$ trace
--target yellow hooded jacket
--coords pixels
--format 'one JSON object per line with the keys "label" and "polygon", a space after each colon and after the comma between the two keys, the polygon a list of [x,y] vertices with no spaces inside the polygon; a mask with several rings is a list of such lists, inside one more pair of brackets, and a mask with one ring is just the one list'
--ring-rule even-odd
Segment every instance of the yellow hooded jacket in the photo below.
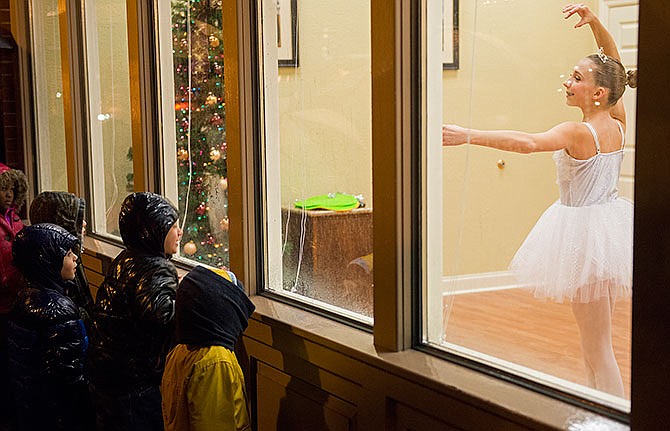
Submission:
{"label": "yellow hooded jacket", "polygon": [[254,307],[246,296],[240,282],[232,274],[225,271],[214,271],[198,266],[184,277],[177,292],[176,307],[176,326],[177,344],[168,355],[161,386],[163,418],[166,431],[236,431],[251,430],[251,425],[244,376],[234,352],[234,343],[245,328]]}

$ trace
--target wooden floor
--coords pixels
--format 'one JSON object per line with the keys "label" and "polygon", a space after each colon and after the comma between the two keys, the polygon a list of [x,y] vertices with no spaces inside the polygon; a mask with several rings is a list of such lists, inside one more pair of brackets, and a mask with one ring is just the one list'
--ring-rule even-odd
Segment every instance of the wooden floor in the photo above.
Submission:
{"label": "wooden floor", "polygon": [[[586,385],[584,366],[582,360],[577,327],[569,303],[559,304],[535,299],[530,292],[518,289],[455,295],[444,299],[449,312],[445,330],[446,341],[576,383]],[[631,321],[631,300],[627,299],[616,302],[613,319],[613,343],[616,357],[622,373],[626,398],[630,399]]]}

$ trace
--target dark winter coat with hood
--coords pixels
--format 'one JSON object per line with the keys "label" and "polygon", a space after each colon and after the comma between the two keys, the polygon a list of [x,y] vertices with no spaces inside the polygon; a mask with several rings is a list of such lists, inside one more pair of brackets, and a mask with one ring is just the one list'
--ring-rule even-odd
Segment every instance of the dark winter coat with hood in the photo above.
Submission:
{"label": "dark winter coat with hood", "polygon": [[[61,226],[70,233],[77,237],[81,246],[74,251],[81,263],[81,256],[83,249],[83,239],[82,234],[85,210],[85,201],[71,193],[59,191],[45,191],[36,196],[30,205],[29,216],[31,224],[46,223],[51,223]],[[90,317],[93,306],[93,299],[82,264],[77,266],[75,280],[65,285],[65,292],[75,303],[79,308],[81,316],[88,330],[90,329]]]}
{"label": "dark winter coat with hood", "polygon": [[94,325],[90,358],[91,377],[96,390],[110,394],[125,394],[145,387],[159,387],[167,353],[172,346],[174,338],[175,299],[178,280],[176,269],[164,251],[164,241],[167,234],[178,218],[177,210],[161,196],[147,192],[130,194],[124,201],[119,216],[119,227],[126,249],[115,258],[102,284],[97,291],[93,314]]}
{"label": "dark winter coat with hood", "polygon": [[18,212],[25,202],[28,185],[26,177],[22,171],[14,169],[0,163],[0,189],[13,188],[14,196],[12,204],[0,216],[0,314],[5,314],[9,312],[22,280],[18,271],[13,264],[12,253],[12,244],[17,233],[24,227]]}
{"label": "dark winter coat with hood", "polygon": [[87,381],[84,371],[84,363],[88,342],[86,332],[77,307],[64,293],[64,282],[61,276],[63,260],[68,251],[79,247],[77,238],[58,226],[51,224],[38,224],[25,227],[16,237],[13,246],[15,264],[23,274],[28,284],[19,293],[9,316],[9,365],[11,388],[20,430],[75,430],[86,429],[90,406],[86,404],[88,393]]}

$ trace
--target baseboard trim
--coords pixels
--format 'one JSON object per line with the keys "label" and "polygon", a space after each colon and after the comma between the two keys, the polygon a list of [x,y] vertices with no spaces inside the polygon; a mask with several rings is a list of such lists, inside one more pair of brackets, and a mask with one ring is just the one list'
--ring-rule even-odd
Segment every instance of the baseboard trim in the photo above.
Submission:
{"label": "baseboard trim", "polygon": [[506,270],[504,271],[499,271],[449,276],[442,277],[443,292],[443,296],[447,296],[483,292],[521,288],[525,286],[519,282],[511,271]]}

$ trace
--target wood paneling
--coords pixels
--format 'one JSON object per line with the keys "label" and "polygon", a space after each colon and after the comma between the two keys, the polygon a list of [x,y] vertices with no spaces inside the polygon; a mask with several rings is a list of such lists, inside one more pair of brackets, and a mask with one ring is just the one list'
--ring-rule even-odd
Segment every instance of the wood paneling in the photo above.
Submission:
{"label": "wood paneling", "polygon": [[255,398],[256,406],[254,410],[258,412],[257,422],[259,431],[289,430],[296,431],[328,430],[337,431],[348,431],[355,430],[355,420],[356,410],[355,406],[338,398],[316,386],[311,385],[296,377],[291,376],[261,362],[257,366]]}
{"label": "wood paneling", "polygon": [[392,403],[392,408],[391,406],[393,421],[395,424],[395,430],[400,431],[416,431],[431,430],[454,431],[460,431],[461,429],[450,426],[445,423],[412,408],[400,403]]}

